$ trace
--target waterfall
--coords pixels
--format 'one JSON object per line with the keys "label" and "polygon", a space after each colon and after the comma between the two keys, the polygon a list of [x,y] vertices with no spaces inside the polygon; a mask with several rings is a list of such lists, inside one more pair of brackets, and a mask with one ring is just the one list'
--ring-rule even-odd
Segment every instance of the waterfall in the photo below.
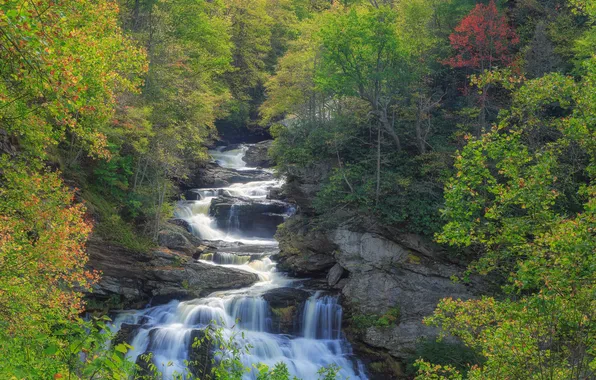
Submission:
{"label": "waterfall", "polygon": [[228,232],[230,234],[236,234],[240,233],[240,224],[239,220],[238,213],[239,208],[237,204],[233,204],[230,208],[227,226]]}
{"label": "waterfall", "polygon": [[320,297],[318,293],[309,298],[306,303],[303,315],[303,336],[312,339],[340,339],[341,334],[342,312],[342,308],[337,302],[337,297],[327,296]]}
{"label": "waterfall", "polygon": [[[225,188],[192,190],[200,195],[200,200],[178,202],[175,216],[188,222],[194,234],[207,241],[217,249],[200,255],[199,261],[213,265],[230,266],[257,274],[260,281],[248,288],[216,292],[206,297],[181,302],[176,301],[138,311],[120,313],[114,324],[116,330],[122,323],[135,324],[134,335],[129,343],[135,347],[126,355],[134,362],[142,353],[151,353],[153,362],[164,375],[164,379],[172,378],[174,373],[183,374],[187,371],[185,363],[190,359],[193,331],[204,329],[213,323],[221,328],[225,339],[234,336],[239,347],[251,346],[249,353],[242,350],[240,359],[247,368],[252,368],[252,364],[262,363],[271,367],[280,362],[285,363],[292,375],[304,380],[317,379],[320,368],[333,364],[340,367],[339,379],[366,379],[362,363],[353,359],[350,345],[341,335],[342,309],[336,297],[315,292],[303,305],[303,310],[298,310],[295,316],[301,316],[302,328],[293,335],[275,334],[272,325],[273,311],[263,296],[267,291],[283,286],[291,285],[292,281],[279,274],[269,256],[277,251],[275,241],[270,239],[258,239],[243,233],[239,215],[241,205],[253,199],[265,203],[270,189],[281,186],[281,180],[273,180],[235,184]],[[220,148],[209,153],[221,166],[237,170],[248,170],[242,158],[248,147],[242,146],[235,149]],[[221,194],[238,199],[230,208],[225,231],[217,227],[217,223],[209,213],[212,200]],[[251,370],[243,376],[245,380],[258,378]],[[291,215],[295,210],[287,204],[286,214]]]}

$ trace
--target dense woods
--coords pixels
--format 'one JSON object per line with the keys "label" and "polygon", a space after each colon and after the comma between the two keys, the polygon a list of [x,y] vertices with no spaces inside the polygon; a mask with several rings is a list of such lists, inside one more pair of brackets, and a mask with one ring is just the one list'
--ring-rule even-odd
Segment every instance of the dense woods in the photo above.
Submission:
{"label": "dense woods", "polygon": [[[221,140],[235,142],[274,137],[270,155],[288,186],[310,184],[311,205],[301,210],[315,230],[349,223],[365,228],[379,225],[433,239],[448,250],[454,261],[467,263],[469,275],[488,276],[498,289],[493,295],[471,300],[445,298],[424,322],[459,340],[475,354],[466,363],[429,355],[416,361],[416,379],[590,379],[596,377],[596,3],[591,0],[476,1],[472,0],[120,0],[3,0],[0,9],[0,377],[8,379],[123,379],[133,375],[135,365],[126,361],[127,343],[109,347],[104,318],[84,318],[83,292],[90,291],[101,274],[87,267],[86,240],[91,233],[137,252],[154,247],[161,224],[171,217],[179,185],[190,175],[190,168],[208,161],[207,149]],[[213,379],[241,378],[243,371],[234,342],[221,342],[232,355],[213,371]],[[271,369],[261,366],[259,379],[291,377],[284,365]],[[336,378],[334,368],[322,369],[321,378]]]}

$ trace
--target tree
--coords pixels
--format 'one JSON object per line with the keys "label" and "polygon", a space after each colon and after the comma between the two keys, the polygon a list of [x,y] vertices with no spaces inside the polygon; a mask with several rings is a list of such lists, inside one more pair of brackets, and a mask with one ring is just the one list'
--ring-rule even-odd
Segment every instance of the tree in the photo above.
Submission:
{"label": "tree", "polygon": [[529,46],[525,55],[525,70],[529,78],[536,78],[548,73],[555,71],[559,66],[562,60],[556,55],[554,46],[546,34],[546,28],[544,23],[539,23],[537,24],[534,36]]}
{"label": "tree", "polygon": [[[481,73],[485,71],[490,71],[498,67],[508,67],[513,61],[512,48],[520,41],[513,30],[509,27],[506,17],[499,12],[494,1],[490,0],[489,5],[479,4],[466,16],[462,20],[449,37],[451,45],[455,52],[454,56],[444,61],[444,63],[454,68],[465,68],[475,73]],[[487,129],[487,113],[489,106],[489,86],[487,85],[481,89],[478,100],[479,106],[479,122],[481,132]]]}
{"label": "tree", "polygon": [[407,53],[397,34],[397,13],[390,7],[382,6],[378,7],[361,7],[344,10],[339,9],[330,14],[320,30],[322,49],[322,61],[316,76],[317,85],[324,91],[328,91],[341,96],[357,96],[368,102],[380,128],[392,138],[396,149],[402,149],[400,138],[395,128],[394,107],[410,81]]}
{"label": "tree", "polygon": [[64,185],[58,170],[46,168],[46,160],[60,158],[68,167],[82,157],[106,158],[110,156],[106,137],[118,97],[137,90],[146,67],[144,51],[123,34],[117,23],[118,8],[112,1],[39,1],[35,2],[5,1],[0,6],[0,78],[0,128],[3,140],[0,155],[0,335],[0,378],[45,378],[70,373],[72,360],[80,362],[73,335],[87,333],[78,317],[83,310],[82,291],[89,291],[98,275],[86,269],[85,241],[92,227],[82,204],[75,202],[75,192]]}
{"label": "tree", "polygon": [[[514,93],[512,106],[490,132],[477,139],[472,139],[457,157],[456,175],[447,183],[445,215],[447,222],[438,238],[440,242],[466,247],[474,246],[480,255],[470,269],[481,274],[494,273],[502,279],[504,294],[498,298],[486,297],[480,300],[442,300],[435,312],[426,322],[460,338],[465,344],[484,356],[485,362],[468,370],[467,378],[572,379],[595,377],[596,317],[596,264],[594,232],[596,225],[596,191],[594,184],[596,161],[595,131],[593,127],[596,61],[593,55],[583,55],[593,50],[596,29],[592,28],[577,44],[581,80],[555,74],[549,74],[526,83]],[[423,372],[418,379],[435,378],[443,369],[420,362]],[[448,378],[458,379],[461,374],[452,373]],[[550,108],[557,103],[558,111]]]}
{"label": "tree", "polygon": [[491,0],[488,5],[479,4],[464,18],[449,37],[450,42],[457,55],[444,62],[454,68],[470,68],[482,71],[491,70],[497,65],[507,66],[512,63],[513,58],[511,48],[520,41],[516,34],[509,26],[505,17],[497,9],[495,2]]}

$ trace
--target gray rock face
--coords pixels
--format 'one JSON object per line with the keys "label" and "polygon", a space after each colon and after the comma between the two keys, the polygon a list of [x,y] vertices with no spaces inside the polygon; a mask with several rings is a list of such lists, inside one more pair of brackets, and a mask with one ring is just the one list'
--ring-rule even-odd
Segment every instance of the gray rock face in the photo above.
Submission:
{"label": "gray rock face", "polygon": [[440,299],[447,297],[467,299],[474,296],[469,287],[451,282],[451,275],[461,274],[462,268],[440,260],[435,252],[431,258],[421,252],[431,252],[422,248],[416,251],[381,236],[369,233],[362,233],[339,229],[331,232],[328,237],[338,246],[335,257],[339,265],[350,272],[342,291],[347,306],[355,313],[380,315],[397,306],[400,311],[400,322],[395,326],[382,328],[370,327],[359,338],[369,346],[380,348],[387,351],[394,357],[405,358],[414,350],[416,341],[423,336],[436,336],[436,330],[422,324],[422,319],[433,312]]}
{"label": "gray rock face", "polygon": [[214,188],[223,187],[227,187],[232,184],[239,183],[246,183],[256,181],[267,181],[273,179],[273,175],[269,173],[259,170],[244,170],[240,171],[221,167],[215,163],[208,163],[203,167],[199,167],[193,170],[189,178],[181,182],[181,187],[185,189]]}
{"label": "gray rock face", "polygon": [[263,294],[263,298],[268,302],[269,306],[273,308],[277,308],[291,306],[295,306],[299,305],[303,303],[309,298],[310,294],[303,290],[296,288],[284,287],[272,289]]}
{"label": "gray rock face", "polygon": [[360,271],[368,271],[373,269],[390,268],[400,263],[404,262],[407,257],[408,253],[403,247],[380,236],[369,233],[356,233],[346,230],[339,229],[330,234],[330,239],[338,246],[339,250],[336,255],[336,259],[341,266],[351,272]]}
{"label": "gray rock face", "polygon": [[232,268],[218,267],[194,261],[184,253],[163,249],[158,249],[148,253],[139,253],[130,251],[118,246],[108,244],[93,236],[88,243],[88,252],[89,258],[88,267],[102,272],[102,277],[91,293],[87,294],[87,298],[102,302],[118,302],[118,307],[142,307],[151,300],[155,304],[169,301],[174,298],[183,299],[200,297],[217,290],[231,289],[249,286],[258,281],[258,275]]}
{"label": "gray rock face", "polygon": [[255,144],[249,145],[244,157],[243,156],[243,160],[247,165],[249,167],[255,167],[268,168],[272,166],[272,163],[268,155],[269,148],[270,148],[273,142],[272,140],[267,140]]}

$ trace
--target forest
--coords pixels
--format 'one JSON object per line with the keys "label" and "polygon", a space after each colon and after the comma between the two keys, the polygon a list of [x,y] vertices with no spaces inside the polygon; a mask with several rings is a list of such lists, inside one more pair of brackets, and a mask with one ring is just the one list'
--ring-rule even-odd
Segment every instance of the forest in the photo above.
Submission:
{"label": "forest", "polygon": [[[283,362],[246,365],[251,348],[216,326],[191,345],[197,349],[212,341],[219,349],[207,371],[166,376],[150,359],[131,361],[132,342],[112,343],[115,333],[110,333],[113,305],[96,305],[90,299],[103,275],[88,259],[89,238],[139,254],[155,252],[195,173],[209,164],[214,148],[273,140],[267,154],[286,198],[298,212],[280,224],[276,237],[282,247],[297,243],[299,230],[306,239],[343,228],[383,236],[415,236],[440,250],[450,264],[464,269],[448,278],[463,289],[482,285],[476,297],[463,298],[451,293],[439,300],[431,314],[417,318],[439,341],[412,352],[400,369],[387,373],[388,361],[377,359],[360,378],[447,379],[596,379],[596,0],[2,0],[0,6],[0,379],[297,379],[293,367]],[[383,305],[378,312],[347,313],[351,331],[386,331],[399,322],[399,305]],[[317,369],[320,380],[344,379],[340,367],[333,364]],[[391,345],[366,349],[393,356]]]}

